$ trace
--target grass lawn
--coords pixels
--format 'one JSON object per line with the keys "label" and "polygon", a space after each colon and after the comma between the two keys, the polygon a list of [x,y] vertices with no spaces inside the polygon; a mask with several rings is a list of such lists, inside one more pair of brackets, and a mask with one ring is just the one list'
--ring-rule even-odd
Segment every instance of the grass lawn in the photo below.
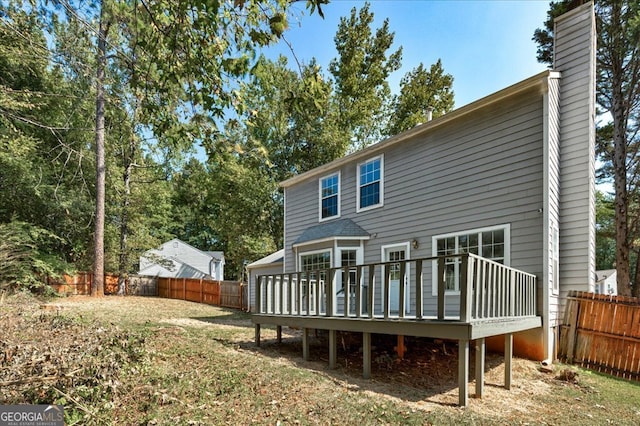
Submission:
{"label": "grass lawn", "polygon": [[303,362],[299,330],[283,329],[283,343],[277,345],[275,329],[262,327],[263,346],[256,348],[250,314],[170,299],[113,296],[101,298],[73,297],[41,302],[29,297],[7,297],[0,305],[0,405],[20,403],[57,403],[65,405],[66,424],[171,425],[263,424],[274,425],[432,424],[441,425],[573,425],[640,425],[640,385],[560,364],[551,372],[541,372],[535,362],[515,358],[512,391],[502,389],[504,370],[500,355],[488,355],[483,399],[470,398],[469,408],[457,408],[457,359],[455,343],[424,339],[409,341],[406,359],[396,360],[382,335],[375,343],[371,380],[362,380],[358,336],[341,335],[337,369],[328,370],[328,349],[322,332],[312,339],[311,360]]}

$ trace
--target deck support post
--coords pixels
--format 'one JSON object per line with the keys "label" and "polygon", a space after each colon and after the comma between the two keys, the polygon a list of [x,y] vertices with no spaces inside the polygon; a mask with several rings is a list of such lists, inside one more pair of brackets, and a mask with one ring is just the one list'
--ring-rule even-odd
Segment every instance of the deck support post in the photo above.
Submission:
{"label": "deck support post", "polygon": [[336,334],[337,334],[336,330],[329,330],[329,369],[336,369],[337,359],[337,341]]}
{"label": "deck support post", "polygon": [[363,341],[362,345],[363,353],[363,379],[369,379],[371,375],[371,333],[363,332]]}
{"label": "deck support post", "polygon": [[505,369],[505,389],[510,390],[512,381],[512,368],[513,346],[513,334],[510,333],[505,335],[504,355]]}
{"label": "deck support post", "polygon": [[405,345],[405,340],[403,335],[398,335],[397,338],[397,345],[395,348],[397,355],[400,360],[404,359],[404,355],[406,350]]}
{"label": "deck support post", "polygon": [[282,343],[282,326],[278,325],[276,328],[277,338],[277,342],[278,344]]}
{"label": "deck support post", "polygon": [[469,364],[469,340],[458,340],[458,375],[459,397],[459,406],[464,407],[468,406],[468,386]]}
{"label": "deck support post", "polygon": [[303,328],[302,331],[302,337],[303,355],[303,359],[306,361],[310,360],[309,359],[309,343],[308,328]]}
{"label": "deck support post", "polygon": [[256,323],[255,326],[255,338],[256,346],[259,347],[260,347],[261,330],[260,327],[261,327],[259,323]]}
{"label": "deck support post", "polygon": [[485,355],[486,346],[484,338],[480,338],[475,340],[475,377],[476,383],[475,398],[482,398],[483,394],[484,386]]}

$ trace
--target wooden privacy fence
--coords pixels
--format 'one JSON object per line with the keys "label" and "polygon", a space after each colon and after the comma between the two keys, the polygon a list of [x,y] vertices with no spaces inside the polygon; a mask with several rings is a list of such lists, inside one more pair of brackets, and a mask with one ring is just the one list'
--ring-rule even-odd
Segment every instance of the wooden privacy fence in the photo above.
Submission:
{"label": "wooden privacy fence", "polygon": [[620,297],[573,291],[568,296],[564,313],[564,321],[560,331],[559,357],[569,362],[580,365],[584,367],[627,379],[640,380],[640,298]]}
{"label": "wooden privacy fence", "polygon": [[240,309],[242,308],[243,294],[242,283],[233,281],[214,281],[201,279],[179,278],[161,278],[158,278],[158,296],[160,297],[184,300],[220,306]]}
{"label": "wooden privacy fence", "polygon": [[[184,300],[230,308],[243,309],[243,303],[246,299],[246,291],[241,282],[231,281],[217,281],[201,279],[152,277],[148,276],[129,275],[125,282],[126,295],[153,296]],[[89,295],[91,291],[91,284],[94,275],[90,272],[79,272],[72,276],[66,275],[60,280],[47,279],[45,283],[60,294],[75,295]],[[105,274],[104,295],[117,294],[118,288],[118,274]]]}
{"label": "wooden privacy fence", "polygon": [[[74,275],[64,275],[61,280],[54,280],[47,276],[46,284],[60,294],[87,295],[91,293],[91,284],[93,280],[93,273],[89,272],[79,272]],[[116,294],[118,290],[118,274],[107,274],[104,275],[104,294]]]}

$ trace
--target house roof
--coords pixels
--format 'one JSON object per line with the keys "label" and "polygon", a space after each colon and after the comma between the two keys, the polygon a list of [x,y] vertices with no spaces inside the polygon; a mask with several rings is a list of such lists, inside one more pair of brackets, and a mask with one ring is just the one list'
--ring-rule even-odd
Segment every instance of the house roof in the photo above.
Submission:
{"label": "house roof", "polygon": [[350,219],[345,218],[319,224],[306,229],[293,243],[294,246],[313,241],[318,241],[333,238],[347,238],[368,239],[370,235],[362,228]]}
{"label": "house roof", "polygon": [[204,251],[204,252],[212,257],[214,261],[224,261],[224,253],[221,251]]}
{"label": "house roof", "polygon": [[[205,251],[198,248],[178,238],[174,238],[160,245],[162,247],[166,245],[168,246],[170,243],[177,242],[194,250],[201,253],[206,255],[214,260],[220,261],[224,261],[224,251]],[[144,253],[151,252],[158,249],[150,249]]]}
{"label": "house roof", "polygon": [[166,277],[183,277],[206,278],[213,278],[208,274],[198,269],[191,266],[174,257],[165,257],[165,259],[172,261],[172,267],[171,269],[164,265],[156,263],[151,264],[137,273],[140,275]]}
{"label": "house roof", "polygon": [[444,124],[452,121],[492,104],[525,91],[538,87],[542,91],[547,89],[549,79],[555,79],[560,78],[560,72],[546,70],[540,73],[480,99],[420,125],[361,150],[306,172],[295,176],[280,183],[281,187],[286,188],[305,180],[328,172],[345,164],[370,156],[396,144],[401,143],[420,134],[426,133]]}
{"label": "house roof", "polygon": [[258,260],[247,265],[247,268],[249,268],[267,265],[281,263],[284,261],[284,249],[281,249],[264,257]]}
{"label": "house roof", "polygon": [[608,270],[602,270],[596,271],[596,282],[599,283],[616,274],[616,270],[615,269],[612,269]]}

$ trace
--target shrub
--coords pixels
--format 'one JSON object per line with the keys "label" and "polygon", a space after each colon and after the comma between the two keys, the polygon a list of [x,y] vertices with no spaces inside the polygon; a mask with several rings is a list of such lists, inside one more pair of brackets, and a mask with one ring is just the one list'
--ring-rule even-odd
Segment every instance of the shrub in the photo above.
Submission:
{"label": "shrub", "polygon": [[72,268],[58,256],[49,252],[48,248],[61,239],[52,232],[24,222],[13,221],[0,224],[0,291],[7,291],[11,293],[20,290],[38,290],[44,287],[43,277],[49,276],[54,278],[58,278]]}

